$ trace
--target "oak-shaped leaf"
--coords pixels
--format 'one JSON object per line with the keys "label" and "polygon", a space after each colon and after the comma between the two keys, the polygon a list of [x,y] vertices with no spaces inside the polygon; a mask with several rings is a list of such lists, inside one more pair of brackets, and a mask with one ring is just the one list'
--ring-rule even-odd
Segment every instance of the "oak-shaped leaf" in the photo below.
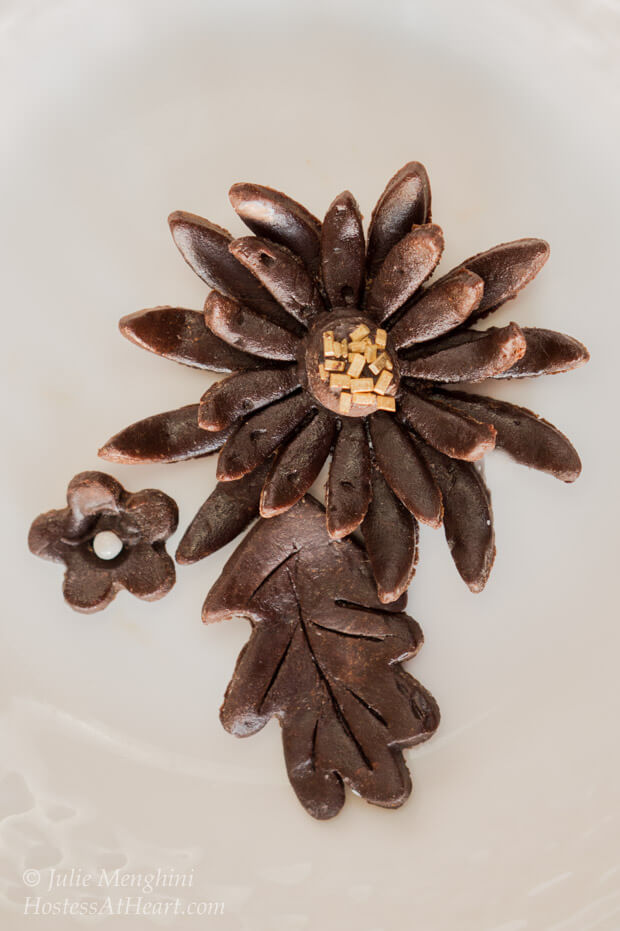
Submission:
{"label": "oak-shaped leaf", "polygon": [[203,620],[207,623],[241,615],[251,621],[252,633],[240,656],[221,709],[221,721],[228,732],[243,738],[259,731],[273,715],[280,720],[288,777],[302,805],[313,816],[322,820],[337,815],[345,801],[345,784],[368,802],[390,808],[400,807],[411,793],[411,780],[401,750],[427,739],[438,728],[439,711],[433,696],[400,666],[417,652],[423,641],[420,626],[404,612],[406,595],[387,607],[379,601],[365,549],[352,538],[336,542],[326,533],[324,509],[308,495],[288,511],[272,518],[259,520],[228,561],[204,603]]}

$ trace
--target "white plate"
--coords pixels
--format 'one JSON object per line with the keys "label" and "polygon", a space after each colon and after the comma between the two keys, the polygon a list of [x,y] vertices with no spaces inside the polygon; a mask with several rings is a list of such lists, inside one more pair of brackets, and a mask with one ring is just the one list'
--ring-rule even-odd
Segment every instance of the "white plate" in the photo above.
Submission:
{"label": "white plate", "polygon": [[[0,37],[3,366],[3,675],[0,729],[6,773],[0,784],[0,878],[7,928],[22,927],[25,896],[59,901],[45,891],[50,869],[148,871],[172,868],[193,878],[185,899],[226,903],[216,927],[257,931],[384,931],[405,923],[421,931],[612,931],[620,927],[618,720],[617,501],[618,187],[619,12],[610,0],[482,2],[216,3],[203,0],[4,1]],[[62,504],[67,480],[79,470],[102,467],[95,450],[110,435],[137,418],[197,400],[209,379],[138,350],[117,335],[117,318],[138,308],[165,303],[201,307],[205,289],[184,265],[168,234],[166,214],[181,207],[240,231],[226,197],[232,181],[256,180],[288,191],[320,215],[343,187],[353,190],[367,216],[390,173],[414,157],[430,169],[435,217],[448,238],[443,268],[494,243],[532,234],[550,240],[553,256],[538,280],[497,318],[569,331],[589,345],[594,359],[587,368],[565,376],[502,386],[500,395],[534,408],[569,434],[584,457],[584,475],[574,487],[523,469],[497,454],[487,464],[497,523],[498,559],[486,592],[473,597],[453,570],[442,532],[425,532],[409,605],[428,639],[412,670],[438,697],[444,717],[437,737],[407,757],[415,779],[414,797],[397,813],[376,809],[351,796],[340,817],[317,824],[302,811],[286,779],[277,723],[245,742],[222,731],[216,711],[248,628],[242,621],[205,629],[200,624],[200,603],[233,547],[180,573],[176,589],[154,606],[121,594],[109,609],[91,618],[74,614],[61,602],[61,568],[35,560],[24,544],[32,516]],[[178,499],[184,528],[214,484],[213,461],[110,470],[131,489],[159,486]],[[204,918],[169,918],[168,927],[204,927]],[[24,869],[40,870],[40,886],[24,886]],[[138,916],[116,917],[113,928],[141,926]],[[45,928],[67,928],[70,918],[50,916]]]}

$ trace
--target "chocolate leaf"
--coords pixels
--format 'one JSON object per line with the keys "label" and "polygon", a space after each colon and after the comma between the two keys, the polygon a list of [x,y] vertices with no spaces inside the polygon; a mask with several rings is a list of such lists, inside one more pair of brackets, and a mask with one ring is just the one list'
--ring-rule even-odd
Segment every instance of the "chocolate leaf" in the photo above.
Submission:
{"label": "chocolate leaf", "polygon": [[229,196],[233,207],[244,222],[256,235],[269,239],[286,247],[296,254],[300,256],[311,272],[318,273],[319,262],[321,223],[307,209],[286,195],[271,188],[251,183],[237,183],[230,188]]}
{"label": "chocolate leaf", "polygon": [[389,331],[396,350],[402,350],[413,344],[435,339],[463,323],[479,305],[483,292],[484,284],[481,278],[465,268],[452,276],[445,278],[428,288],[424,294],[409,308]]}
{"label": "chocolate leaf", "polygon": [[562,333],[545,329],[524,327],[522,331],[526,339],[526,352],[512,367],[497,376],[506,378],[535,376],[562,373],[577,367],[587,362],[590,357],[587,348],[574,338]]}
{"label": "chocolate leaf", "polygon": [[373,211],[369,229],[368,258],[368,273],[372,277],[394,245],[410,231],[413,225],[429,224],[431,217],[431,192],[429,179],[424,166],[417,162],[409,162],[391,178]]}
{"label": "chocolate leaf", "polygon": [[118,324],[122,335],[137,345],[170,360],[202,369],[219,372],[228,372],[255,369],[261,366],[261,361],[223,342],[206,327],[203,314],[196,311],[170,307],[158,307],[144,310],[123,317]]}
{"label": "chocolate leaf", "polygon": [[198,421],[201,428],[211,431],[220,431],[225,429],[237,420],[289,394],[299,387],[299,378],[295,366],[285,369],[275,369],[265,368],[260,371],[247,372],[232,375],[211,386],[202,397],[199,408]]}
{"label": "chocolate leaf", "polygon": [[420,521],[434,527],[440,526],[442,518],[442,502],[439,490],[424,460],[407,434],[391,415],[379,412],[371,416],[369,420],[371,437],[377,463],[384,477],[392,490],[410,512]]}
{"label": "chocolate leaf", "polygon": [[417,623],[403,612],[404,597],[388,612],[378,601],[370,567],[362,549],[354,541],[332,542],[325,532],[325,513],[315,501],[307,497],[283,515],[258,522],[231,557],[203,605],[203,621],[210,622],[245,615],[253,625],[250,640],[241,652],[221,710],[221,719],[226,730],[239,737],[257,733],[274,715],[280,721],[289,779],[302,805],[312,816],[323,819],[335,816],[344,805],[344,784],[371,803],[392,808],[401,805],[411,792],[411,782],[401,750],[429,738],[439,724],[439,712],[433,697],[399,665],[421,647],[422,635]]}
{"label": "chocolate leaf", "polygon": [[[271,360],[292,361],[296,359],[299,343],[297,336],[290,331],[232,299],[225,296],[216,291],[212,291],[205,302],[204,319],[209,330],[226,343],[238,350]],[[261,361],[254,359],[251,368],[263,365]]]}
{"label": "chocolate leaf", "polygon": [[319,410],[316,415],[279,453],[265,482],[261,498],[260,510],[262,517],[272,517],[288,509],[303,497],[317,477],[330,451],[335,431],[335,417],[326,410]]}
{"label": "chocolate leaf", "polygon": [[229,248],[232,255],[253,274],[286,311],[296,320],[306,327],[314,317],[325,310],[318,288],[300,260],[292,253],[283,247],[257,237],[243,237],[233,241]]}
{"label": "chocolate leaf", "polygon": [[227,544],[243,531],[259,514],[260,493],[271,463],[268,461],[254,471],[238,480],[229,482],[219,482],[214,490],[201,507],[186,530],[177,548],[176,559],[181,565],[194,563],[213,553]]}
{"label": "chocolate leaf", "polygon": [[129,426],[111,438],[99,451],[99,456],[109,461],[127,464],[161,463],[174,462],[209,455],[219,450],[231,435],[232,428],[217,433],[203,430],[198,426],[198,405],[194,404],[148,417]]}
{"label": "chocolate leaf", "polygon": [[549,258],[549,244],[542,239],[525,238],[493,247],[466,260],[453,271],[466,268],[480,276],[484,282],[484,291],[482,299],[477,309],[471,316],[472,321],[486,315],[499,307],[508,300],[512,298],[536,276]]}
{"label": "chocolate leaf", "polygon": [[212,288],[226,295],[237,299],[278,322],[288,325],[290,319],[282,310],[270,295],[242,265],[231,254],[228,247],[233,238],[228,231],[199,216],[182,211],[176,211],[169,216],[169,224],[175,242],[185,260],[195,273]]}
{"label": "chocolate leaf", "polygon": [[581,471],[581,463],[577,452],[568,439],[554,426],[527,409],[509,403],[486,397],[458,392],[441,392],[441,399],[452,407],[492,425],[496,431],[496,448],[504,450],[519,463],[548,473],[566,482],[571,482],[577,479]]}
{"label": "chocolate leaf", "polygon": [[312,415],[314,402],[304,391],[291,397],[277,402],[253,415],[243,422],[237,431],[230,436],[219,457],[216,477],[224,482],[239,478],[258,467],[285,440],[295,431],[304,420]]}
{"label": "chocolate leaf", "polygon": [[479,382],[504,372],[512,366],[523,356],[526,350],[526,340],[522,331],[514,322],[503,328],[493,328],[481,338],[471,342],[437,351],[413,360],[403,360],[400,364],[401,376],[443,382]]}
{"label": "chocolate leaf", "polygon": [[403,390],[399,399],[399,410],[401,419],[430,445],[453,458],[475,461],[481,458],[495,446],[495,429],[488,424],[480,422],[464,414],[457,413],[438,400],[409,391]]}
{"label": "chocolate leaf", "polygon": [[362,531],[368,554],[376,581],[379,597],[382,603],[389,603],[396,600],[405,592],[414,573],[418,558],[418,543],[419,531],[416,519],[404,506],[393,493],[377,468],[373,468],[371,477],[372,489],[372,498],[362,525]]}
{"label": "chocolate leaf", "polygon": [[368,310],[380,324],[385,322],[408,300],[433,271],[439,262],[444,244],[442,231],[438,226],[431,224],[415,228],[396,243],[386,257],[371,285],[368,298]]}
{"label": "chocolate leaf", "polygon": [[365,273],[365,247],[361,213],[354,197],[349,191],[345,191],[334,200],[328,210],[322,227],[321,246],[321,263],[323,280],[327,294],[332,307],[352,306],[360,307]]}
{"label": "chocolate leaf", "polygon": [[327,521],[328,534],[335,539],[341,539],[354,531],[362,521],[366,513],[371,496],[370,472],[371,468],[369,444],[364,426],[360,420],[344,418],[333,451],[326,491]]}
{"label": "chocolate leaf", "polygon": [[473,592],[480,592],[484,587],[490,574],[495,556],[495,546],[490,494],[478,469],[472,464],[448,458],[430,447],[419,443],[419,450],[425,457],[442,493],[444,505],[444,527],[446,538],[453,560],[460,575]]}

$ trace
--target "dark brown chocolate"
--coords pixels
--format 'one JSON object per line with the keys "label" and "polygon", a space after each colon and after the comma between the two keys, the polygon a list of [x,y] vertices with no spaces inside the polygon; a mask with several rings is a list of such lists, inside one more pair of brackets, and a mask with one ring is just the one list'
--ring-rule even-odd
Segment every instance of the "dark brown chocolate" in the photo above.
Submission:
{"label": "dark brown chocolate", "polygon": [[418,541],[419,533],[417,521],[393,493],[378,469],[373,468],[371,476],[372,496],[366,515],[361,526],[366,547],[377,585],[379,598],[382,603],[389,603],[397,600],[407,589],[414,573],[418,558]]}
{"label": "dark brown chocolate", "polygon": [[439,226],[430,224],[415,228],[395,244],[386,257],[370,287],[367,306],[369,312],[378,323],[382,324],[391,317],[410,298],[432,273],[440,260],[444,245],[443,234]]}
{"label": "dark brown chocolate", "polygon": [[[299,349],[299,338],[293,333],[266,317],[216,291],[212,291],[205,302],[204,313],[204,322],[211,332],[237,350],[272,360],[287,362],[295,360]],[[263,366],[262,360],[254,360],[254,367]]]}
{"label": "dark brown chocolate", "polygon": [[361,523],[366,513],[371,496],[370,472],[371,466],[369,446],[364,425],[359,421],[343,419],[333,451],[326,492],[327,529],[330,536],[335,539],[342,539],[354,531]]}
{"label": "dark brown chocolate", "polygon": [[337,307],[360,307],[363,294],[365,273],[365,247],[362,217],[355,199],[350,192],[345,191],[334,200],[328,210],[323,223],[321,239],[321,267],[324,286],[332,308]]}
{"label": "dark brown chocolate", "polygon": [[400,367],[401,374],[406,377],[446,383],[467,381],[473,383],[497,376],[511,368],[526,353],[526,339],[520,328],[512,323],[505,327],[495,329],[475,341],[457,346],[453,346],[414,360],[401,362]]}
{"label": "dark brown chocolate", "polygon": [[458,413],[436,399],[432,400],[427,396],[422,396],[409,390],[403,390],[399,399],[399,410],[402,421],[431,446],[452,458],[473,461],[479,460],[495,446],[495,429],[486,423],[481,423],[466,415]]}
{"label": "dark brown chocolate", "polygon": [[293,392],[300,386],[299,378],[295,366],[284,369],[272,369],[266,368],[260,371],[239,373],[231,375],[209,388],[201,399],[198,417],[199,427],[209,431],[223,431],[237,421]]}
{"label": "dark brown chocolate", "polygon": [[406,311],[396,322],[390,332],[396,350],[402,350],[414,344],[426,342],[439,337],[452,330],[464,322],[478,306],[482,298],[484,285],[482,279],[466,269],[456,273],[429,287]]}
{"label": "dark brown chocolate", "polygon": [[285,514],[258,523],[235,551],[205,601],[202,619],[207,623],[244,615],[252,624],[251,637],[241,653],[220,712],[225,729],[239,738],[258,732],[273,716],[280,720],[288,777],[302,805],[314,818],[327,819],[339,813],[345,801],[345,785],[371,803],[390,808],[401,806],[411,792],[411,782],[401,750],[427,739],[439,725],[439,711],[433,697],[399,665],[420,650],[422,633],[415,621],[404,613],[405,598],[398,600],[389,612],[377,598],[370,567],[362,549],[354,541],[332,542],[325,532],[325,513],[312,499],[306,498]]}
{"label": "dark brown chocolate", "polygon": [[426,170],[420,162],[409,162],[398,171],[390,180],[372,212],[368,238],[368,277],[373,277],[390,250],[411,230],[412,226],[430,223],[431,216],[431,192],[429,179]]}
{"label": "dark brown chocolate", "polygon": [[[33,554],[66,565],[63,591],[66,602],[77,611],[89,613],[104,609],[123,588],[140,598],[151,601],[163,597],[175,583],[175,565],[165,548],[165,542],[176,529],[178,518],[177,504],[161,491],[152,489],[130,494],[111,476],[98,472],[86,472],[76,475],[70,482],[67,492],[67,507],[39,515],[31,525],[28,542]],[[100,535],[113,537],[121,547],[119,553],[107,559],[97,555],[97,540]]]}

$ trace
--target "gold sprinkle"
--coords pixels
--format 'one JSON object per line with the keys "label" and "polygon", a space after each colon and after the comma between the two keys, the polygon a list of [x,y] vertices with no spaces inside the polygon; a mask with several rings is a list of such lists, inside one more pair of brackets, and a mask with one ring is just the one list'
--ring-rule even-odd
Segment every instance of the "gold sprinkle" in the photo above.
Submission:
{"label": "gold sprinkle", "polygon": [[340,347],[341,345],[341,357],[346,358],[347,358],[348,352],[349,352],[348,347],[348,342],[346,338],[344,338],[341,342]]}
{"label": "gold sprinkle", "polygon": [[375,406],[377,401],[377,397],[372,393],[360,393],[355,395],[355,402],[357,405],[368,406]]}
{"label": "gold sprinkle", "polygon": [[396,402],[394,397],[390,396],[377,396],[376,401],[377,409],[387,411],[394,412],[396,409]]}
{"label": "gold sprinkle", "polygon": [[376,330],[375,337],[375,341],[377,348],[381,349],[385,349],[387,341],[387,332],[383,329],[380,328]]}
{"label": "gold sprinkle", "polygon": [[344,360],[327,359],[324,364],[325,370],[329,372],[339,372],[344,371],[346,364]]}
{"label": "gold sprinkle", "polygon": [[375,361],[377,356],[377,347],[373,344],[369,344],[371,345],[366,346],[364,356],[365,354],[365,359],[367,363],[371,363]]}
{"label": "gold sprinkle", "polygon": [[343,391],[340,396],[339,405],[339,409],[340,413],[346,414],[350,412],[352,399],[351,394],[345,391]]}
{"label": "gold sprinkle", "polygon": [[363,369],[365,364],[365,360],[363,355],[359,354],[354,354],[353,358],[350,363],[347,373],[349,375],[353,378],[357,378],[361,373]]}
{"label": "gold sprinkle", "polygon": [[329,380],[329,376],[325,367],[323,364],[319,364],[319,370],[321,381],[326,382],[330,381]]}
{"label": "gold sprinkle", "polygon": [[393,364],[391,359],[388,355],[386,358],[385,366],[389,371],[393,371]]}
{"label": "gold sprinkle", "polygon": [[357,353],[364,352],[366,345],[365,341],[362,340],[358,341],[349,341],[349,351]]}
{"label": "gold sprinkle", "polygon": [[374,387],[374,382],[372,378],[359,378],[355,379],[351,379],[351,393],[368,392],[372,392]]}
{"label": "gold sprinkle", "polygon": [[389,367],[387,362],[391,363],[386,353],[382,352],[377,358],[374,362],[369,365],[370,370],[373,374],[378,375],[384,368]]}
{"label": "gold sprinkle", "polygon": [[359,324],[349,335],[349,339],[353,341],[357,341],[361,340],[365,337],[370,333],[370,329],[364,324]]}
{"label": "gold sprinkle", "polygon": [[330,377],[330,388],[348,388],[351,380],[347,374],[339,374],[333,373]]}
{"label": "gold sprinkle", "polygon": [[323,334],[323,347],[325,356],[334,356],[334,338],[333,331],[325,331]]}
{"label": "gold sprinkle", "polygon": [[378,394],[385,395],[386,392],[393,378],[392,373],[386,369],[384,369],[379,376],[373,390]]}

